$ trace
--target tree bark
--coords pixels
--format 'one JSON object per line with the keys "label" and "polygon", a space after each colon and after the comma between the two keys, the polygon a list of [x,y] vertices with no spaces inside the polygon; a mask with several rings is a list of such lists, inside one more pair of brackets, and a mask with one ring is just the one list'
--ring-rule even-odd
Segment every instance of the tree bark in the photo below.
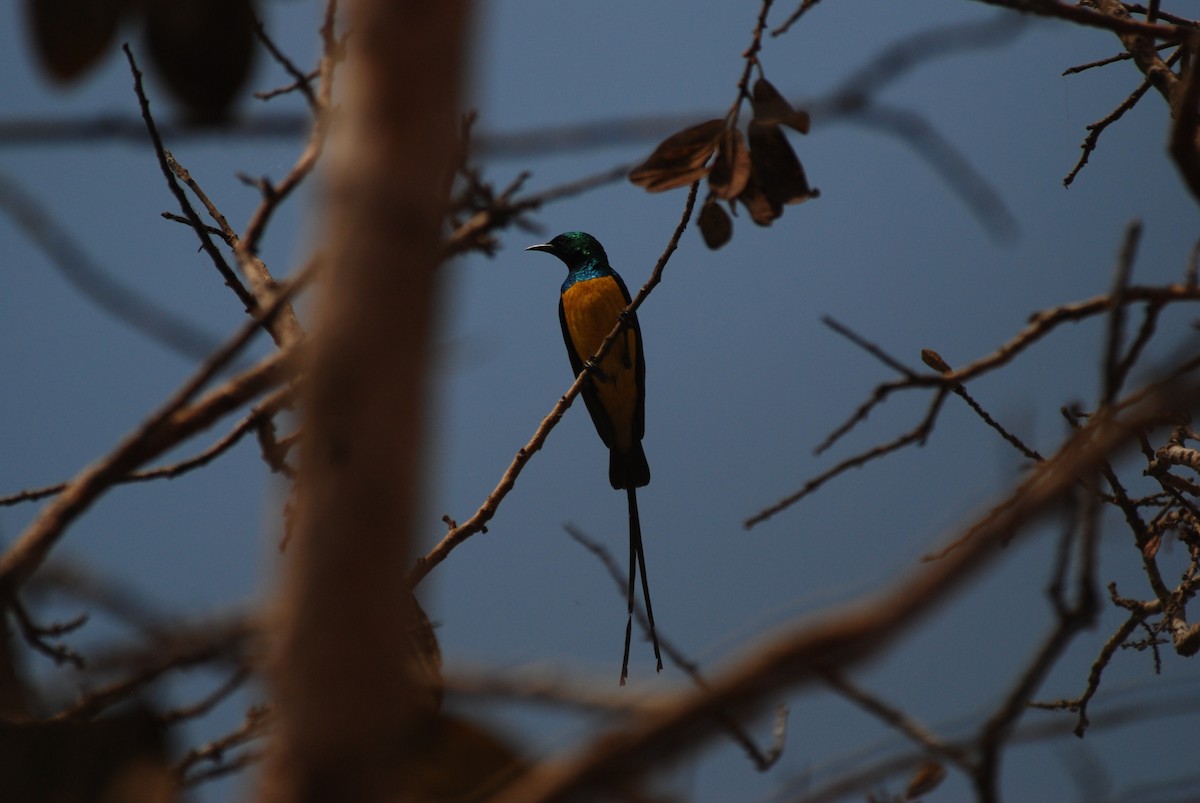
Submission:
{"label": "tree bark", "polygon": [[396,758],[419,744],[432,707],[428,673],[422,669],[412,623],[418,619],[403,579],[411,560],[414,518],[423,487],[427,381],[438,288],[436,271],[466,43],[468,8],[466,0],[355,0],[345,9],[350,53],[339,83],[342,103],[329,150],[324,255],[302,414],[305,433],[292,539],[285,555],[272,673],[279,728],[259,796],[266,801],[369,801],[413,798]]}

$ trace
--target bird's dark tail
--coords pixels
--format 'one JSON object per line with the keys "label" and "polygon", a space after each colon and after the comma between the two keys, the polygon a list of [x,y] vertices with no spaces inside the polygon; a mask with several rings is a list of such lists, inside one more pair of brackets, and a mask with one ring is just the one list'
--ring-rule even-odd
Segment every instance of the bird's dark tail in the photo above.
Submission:
{"label": "bird's dark tail", "polygon": [[650,472],[645,454],[640,442],[636,442],[629,452],[620,452],[615,449],[610,449],[610,457],[609,476],[611,486],[615,489],[629,489],[646,486],[650,480]]}
{"label": "bird's dark tail", "polygon": [[[640,570],[642,587],[650,635],[657,663],[657,671],[661,672],[663,665],[655,627],[644,556],[643,543],[636,497],[636,487],[628,486],[627,492],[629,515],[629,540],[630,546],[629,569],[629,580],[627,592],[627,609],[628,613],[624,652],[621,671],[620,684],[624,686],[628,673],[628,666],[631,640],[634,605],[636,573]],[[645,459],[643,454],[642,462],[645,466]],[[640,445],[637,452],[641,454]]]}

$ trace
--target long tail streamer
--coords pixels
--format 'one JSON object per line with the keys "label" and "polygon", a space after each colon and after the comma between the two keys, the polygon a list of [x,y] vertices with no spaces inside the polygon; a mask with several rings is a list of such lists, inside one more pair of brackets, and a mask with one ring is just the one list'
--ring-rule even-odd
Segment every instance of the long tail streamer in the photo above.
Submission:
{"label": "long tail streamer", "polygon": [[643,594],[650,634],[657,663],[657,671],[661,671],[663,667],[658,639],[657,638],[646,570],[642,537],[636,497],[636,488],[630,487],[627,492],[629,515],[629,542],[630,546],[629,567],[629,578],[627,594],[627,610],[628,614],[620,682],[624,686],[628,675],[628,665],[630,652],[636,581],[636,575],[640,571]]}

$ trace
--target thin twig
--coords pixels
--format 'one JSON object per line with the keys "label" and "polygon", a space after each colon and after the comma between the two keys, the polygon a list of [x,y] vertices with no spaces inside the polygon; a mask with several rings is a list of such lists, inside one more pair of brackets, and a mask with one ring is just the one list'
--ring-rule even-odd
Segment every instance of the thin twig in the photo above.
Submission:
{"label": "thin twig", "polygon": [[[777,709],[773,744],[765,751],[761,750],[753,739],[733,717],[720,713],[718,715],[732,739],[740,745],[759,771],[769,770],[782,757],[786,736],[787,706],[781,704]],[[624,598],[626,587],[622,572],[609,552],[600,544],[569,524],[563,527],[570,537],[598,558],[615,584],[618,592]],[[697,664],[685,655],[660,630],[656,630],[659,644],[669,661],[686,674],[698,688],[708,689],[708,683],[699,670]],[[648,639],[651,633],[650,624],[643,607],[635,603],[634,616]]]}
{"label": "thin twig", "polygon": [[[1074,488],[1077,477],[1094,469],[1098,462],[1131,442],[1129,431],[1100,415],[1075,433],[1057,454],[1034,467],[1008,498],[1009,504],[1001,512],[977,521],[978,536],[943,561],[927,564],[893,588],[781,634],[710,681],[710,690],[663,697],[656,713],[623,722],[582,749],[537,764],[498,795],[494,803],[531,803],[572,798],[603,789],[613,776],[634,781],[651,763],[660,763],[720,732],[713,714],[724,710],[742,716],[759,708],[769,696],[814,680],[818,669],[847,669],[882,652],[954,591],[968,585],[987,564],[1001,555],[998,545],[1032,529],[1029,525],[1059,506],[1061,499]],[[1200,396],[1200,388],[1193,385],[1171,387],[1147,397],[1142,405],[1125,411],[1125,422],[1135,427],[1160,414],[1163,405],[1194,404]]]}
{"label": "thin twig", "polygon": [[905,712],[870,693],[847,679],[839,672],[828,670],[819,673],[826,683],[847,699],[853,702],[899,732],[932,755],[939,756],[969,772],[974,769],[968,752],[959,746],[943,741]]}
{"label": "thin twig", "polygon": [[237,356],[257,332],[305,283],[312,272],[304,272],[279,293],[273,303],[258,314],[206,360],[193,375],[156,411],[102,459],[81,471],[56,498],[47,505],[0,559],[0,602],[4,602],[45,560],[68,526],[121,478],[285,379],[294,356],[293,352],[280,352],[265,359],[189,405],[190,400],[226,365]]}
{"label": "thin twig", "polygon": [[1104,671],[1119,648],[1144,619],[1135,613],[1122,623],[1118,628],[1106,641],[1099,654],[1091,666],[1084,691],[1077,698],[1060,700],[1052,702],[1029,702],[1030,707],[1052,710],[1064,709],[1078,713],[1078,721],[1074,732],[1076,736],[1082,737],[1090,724],[1087,714],[1088,705],[1098,690]]}
{"label": "thin twig", "polygon": [[899,450],[911,444],[924,442],[932,430],[938,414],[947,394],[946,388],[940,388],[934,397],[925,415],[916,427],[890,441],[876,446],[852,456],[808,480],[800,489],[749,517],[743,523],[744,529],[750,529],[798,502],[818,489],[830,480],[852,469],[859,468],[867,463]]}
{"label": "thin twig", "polygon": [[1103,387],[1100,402],[1101,406],[1108,406],[1115,401],[1126,377],[1122,371],[1122,350],[1125,332],[1126,306],[1124,302],[1124,292],[1128,286],[1142,229],[1140,221],[1133,221],[1127,228],[1119,255],[1109,296],[1110,302],[1103,365]]}
{"label": "thin twig", "polygon": [[0,171],[0,206],[26,235],[37,245],[66,280],[96,306],[110,316],[188,358],[197,359],[207,355],[218,341],[214,336],[171,312],[133,288],[122,283],[97,264],[36,197],[11,178]]}
{"label": "thin twig", "polygon": [[[270,709],[264,706],[256,706],[249,709],[243,722],[233,731],[198,748],[190,750],[172,769],[182,786],[189,787],[241,769],[261,758],[259,751],[248,751],[241,753],[232,760],[226,761],[225,754],[232,749],[262,736],[272,724],[273,715]],[[189,773],[200,763],[210,763],[214,766],[206,770]]]}
{"label": "thin twig", "polygon": [[820,0],[802,0],[797,9],[781,24],[771,31],[772,37],[777,37],[784,34],[808,11],[820,2]]}
{"label": "thin twig", "polygon": [[89,617],[84,613],[69,621],[44,627],[34,623],[24,606],[18,598],[14,597],[11,607],[23,636],[26,642],[37,651],[51,658],[58,666],[68,662],[78,669],[83,669],[86,662],[81,654],[64,644],[51,644],[46,638],[56,638],[76,630],[86,623]]}
{"label": "thin twig", "polygon": [[294,80],[294,88],[303,94],[311,109],[315,112],[320,111],[320,105],[311,86],[311,82],[320,72],[318,68],[311,76],[304,73],[282,52],[267,33],[261,20],[256,14],[254,24],[255,34],[274,59]]}
{"label": "thin twig", "polygon": [[232,656],[235,663],[239,660],[238,656],[245,650],[247,640],[257,633],[257,629],[241,620],[231,626],[185,639],[176,644],[158,645],[147,653],[150,658],[129,675],[85,694],[73,704],[50,717],[48,721],[77,720],[90,719],[113,706],[139,694],[168,672],[211,663],[216,658]]}
{"label": "thin twig", "polygon": [[1064,188],[1071,186],[1077,176],[1089,160],[1091,154],[1095,151],[1100,137],[1106,128],[1119,120],[1142,99],[1151,86],[1149,80],[1144,81],[1123,101],[1104,117],[1086,126],[1088,133],[1080,147],[1082,151],[1075,165],[1063,179]]}
{"label": "thin twig", "polygon": [[238,666],[227,679],[208,694],[192,704],[171,709],[158,716],[158,720],[165,726],[169,726],[181,721],[198,718],[207,714],[245,684],[251,677],[251,671],[246,666]]}
{"label": "thin twig", "polygon": [[[248,433],[260,429],[269,418],[290,401],[294,394],[293,387],[285,387],[270,395],[260,403],[228,433],[201,452],[189,458],[172,464],[134,472],[117,480],[116,484],[126,484],[163,478],[172,479],[197,468],[203,467],[233,447]],[[0,498],[0,507],[36,500],[60,493],[69,486],[67,481],[40,488],[18,492]]]}
{"label": "thin twig", "polygon": [[134,81],[134,88],[147,130],[150,136],[163,174],[184,215],[199,238],[201,247],[209,257],[227,285],[235,293],[247,312],[253,312],[259,308],[258,300],[241,282],[217,249],[203,222],[188,200],[186,194],[177,182],[164,145],[150,110],[150,103],[144,90],[142,81],[143,75],[128,44],[123,44],[122,48],[126,56]]}

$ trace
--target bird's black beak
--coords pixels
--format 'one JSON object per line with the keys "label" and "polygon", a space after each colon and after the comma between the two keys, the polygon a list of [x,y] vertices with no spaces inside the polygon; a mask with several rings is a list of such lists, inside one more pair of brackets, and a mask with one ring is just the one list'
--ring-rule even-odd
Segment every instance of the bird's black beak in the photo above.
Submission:
{"label": "bird's black beak", "polygon": [[540,251],[555,254],[557,249],[550,243],[544,243],[542,244],[537,244],[529,246],[524,250],[529,251]]}

